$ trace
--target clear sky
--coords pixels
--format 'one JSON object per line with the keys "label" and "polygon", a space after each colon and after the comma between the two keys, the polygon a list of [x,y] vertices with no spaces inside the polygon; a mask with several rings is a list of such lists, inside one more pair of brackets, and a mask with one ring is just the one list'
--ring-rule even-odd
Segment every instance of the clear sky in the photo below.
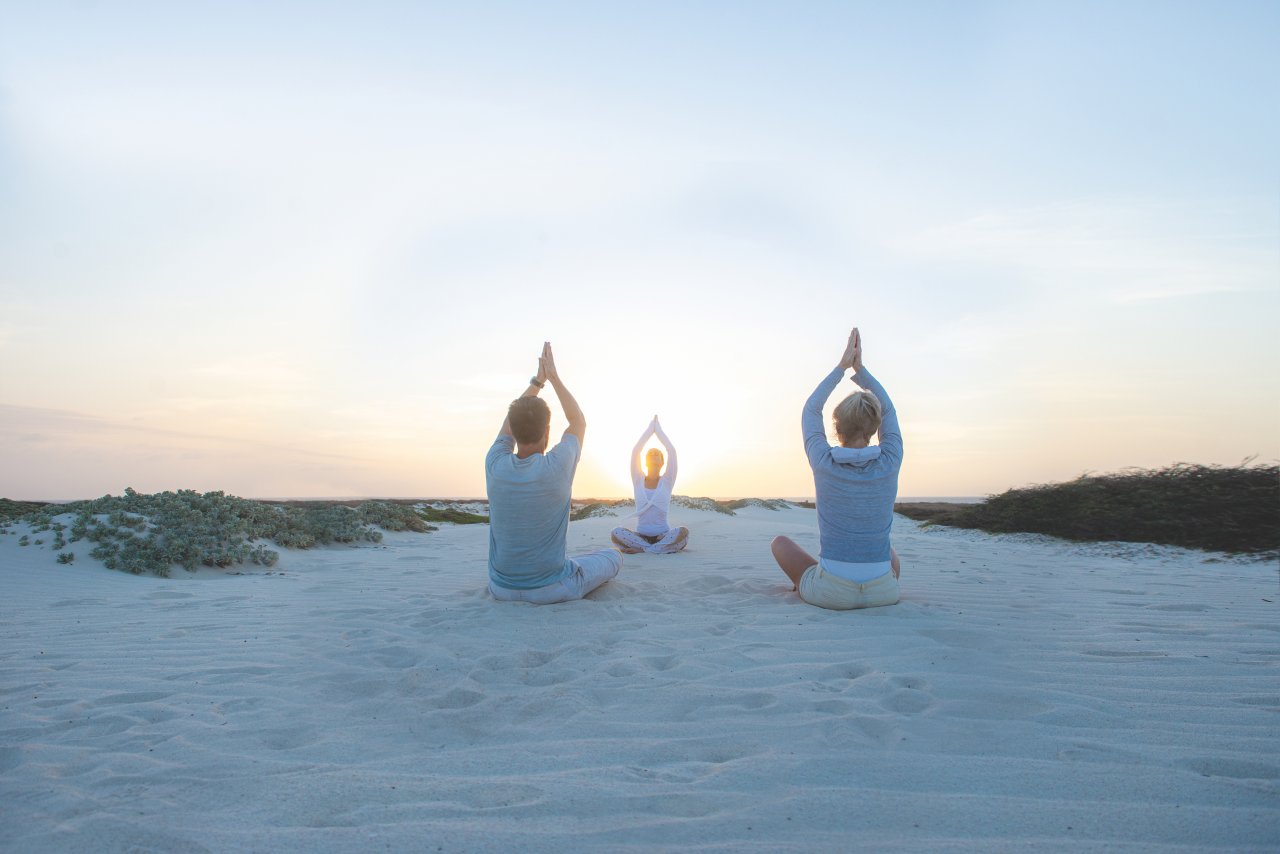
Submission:
{"label": "clear sky", "polygon": [[819,3],[32,3],[0,1],[0,497],[60,499],[188,487],[254,496],[480,496],[483,454],[548,338],[590,422],[575,495],[625,495],[629,448],[656,411],[681,454],[681,493],[719,496],[812,494],[799,434],[800,405],[838,358],[851,325],[862,327],[867,364],[895,398],[905,433],[900,495],[974,495],[1121,467],[1280,458],[1280,5],[1273,2]]}

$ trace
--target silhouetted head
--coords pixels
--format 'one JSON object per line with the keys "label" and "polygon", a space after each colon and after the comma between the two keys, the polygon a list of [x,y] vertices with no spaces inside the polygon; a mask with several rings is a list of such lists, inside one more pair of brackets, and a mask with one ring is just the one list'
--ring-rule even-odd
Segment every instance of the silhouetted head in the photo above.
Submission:
{"label": "silhouetted head", "polygon": [[520,397],[510,404],[508,414],[510,429],[518,445],[538,451],[545,449],[549,439],[550,419],[550,410],[546,402],[537,397]]}
{"label": "silhouetted head", "polygon": [[882,408],[879,400],[871,392],[861,391],[850,395],[838,404],[833,414],[833,423],[841,445],[846,447],[865,446],[880,427],[882,416]]}
{"label": "silhouetted head", "polygon": [[649,475],[653,476],[659,474],[664,463],[664,456],[661,450],[652,447],[646,454],[646,465]]}

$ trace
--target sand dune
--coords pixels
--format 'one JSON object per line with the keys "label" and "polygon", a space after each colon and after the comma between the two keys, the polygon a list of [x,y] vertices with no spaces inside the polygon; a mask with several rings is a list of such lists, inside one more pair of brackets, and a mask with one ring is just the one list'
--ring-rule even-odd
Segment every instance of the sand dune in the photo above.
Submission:
{"label": "sand dune", "polygon": [[[1280,839],[1280,584],[1275,565],[1147,546],[1084,546],[1037,538],[934,529],[898,518],[895,540],[905,565],[902,604],[843,614],[801,604],[768,557],[768,539],[780,532],[817,547],[813,512],[747,507],[734,516],[685,509],[673,520],[693,528],[690,550],[674,556],[630,555],[620,577],[584,601],[546,607],[494,603],[483,594],[487,526],[445,526],[431,535],[388,534],[382,545],[283,553],[276,573],[149,578],[110,572],[85,560],[59,567],[49,554],[0,537],[0,701],[0,847],[7,851],[89,850],[540,851],[687,849],[710,850],[1277,850]],[[604,516],[571,524],[570,548],[596,549],[623,517]]]}

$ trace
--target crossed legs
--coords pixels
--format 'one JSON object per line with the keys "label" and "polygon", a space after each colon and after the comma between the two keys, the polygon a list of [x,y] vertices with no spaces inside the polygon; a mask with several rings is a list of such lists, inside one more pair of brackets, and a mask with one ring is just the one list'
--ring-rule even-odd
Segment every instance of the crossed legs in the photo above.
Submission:
{"label": "crossed legs", "polygon": [[[772,553],[779,566],[792,582],[794,590],[798,586],[800,579],[808,568],[818,563],[817,559],[810,555],[790,538],[778,535],[771,543]],[[891,546],[891,566],[895,578],[899,578],[901,566],[899,556]]]}
{"label": "crossed legs", "polygon": [[616,527],[611,533],[611,538],[614,544],[625,553],[631,554],[645,552],[656,554],[668,554],[680,551],[687,545],[689,533],[688,528],[684,527],[671,528],[661,537],[647,537],[622,527]]}

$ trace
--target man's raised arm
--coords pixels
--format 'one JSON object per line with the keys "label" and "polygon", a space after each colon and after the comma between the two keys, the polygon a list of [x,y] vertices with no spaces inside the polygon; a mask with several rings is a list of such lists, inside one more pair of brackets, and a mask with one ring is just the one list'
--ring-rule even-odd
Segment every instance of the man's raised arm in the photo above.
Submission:
{"label": "man's raised arm", "polygon": [[[537,371],[520,397],[537,397],[547,379],[543,367],[543,358],[539,356]],[[512,436],[508,415],[503,421],[499,435]],[[549,345],[544,343],[543,354],[547,352]]]}
{"label": "man's raised arm", "polygon": [[556,393],[565,417],[568,422],[568,426],[565,432],[576,436],[580,445],[584,438],[586,426],[586,419],[576,400],[559,377],[550,343],[544,344],[543,356],[540,360],[540,369],[551,384]]}

